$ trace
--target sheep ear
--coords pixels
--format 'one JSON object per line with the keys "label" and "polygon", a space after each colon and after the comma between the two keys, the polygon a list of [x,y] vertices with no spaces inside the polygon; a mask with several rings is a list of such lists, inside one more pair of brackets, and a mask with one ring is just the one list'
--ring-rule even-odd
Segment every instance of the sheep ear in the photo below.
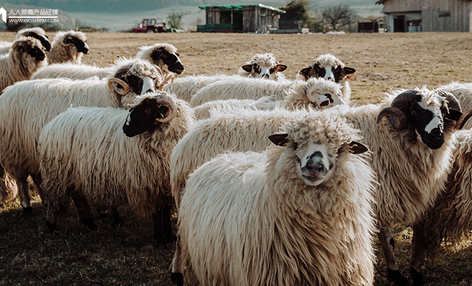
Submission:
{"label": "sheep ear", "polygon": [[21,43],[17,41],[13,43],[15,44],[12,45],[12,50],[16,50],[17,48],[20,44]]}
{"label": "sheep ear", "polygon": [[280,146],[284,146],[288,141],[287,136],[288,138],[288,134],[273,134],[268,137],[270,141],[276,145]]}
{"label": "sheep ear", "polygon": [[358,142],[356,142],[354,141],[349,144],[351,154],[360,154],[364,153],[368,151],[368,148],[364,145]]}
{"label": "sheep ear", "polygon": [[449,112],[450,113],[445,116],[445,117],[452,120],[457,121],[462,116],[462,112],[458,111],[459,110],[450,109]]}
{"label": "sheep ear", "polygon": [[275,70],[279,72],[282,72],[286,70],[287,68],[287,66],[285,65],[280,65],[280,64],[276,66]]}
{"label": "sheep ear", "polygon": [[163,53],[161,51],[157,50],[156,50],[152,52],[151,57],[152,58],[154,62],[158,62],[162,56]]}
{"label": "sheep ear", "polygon": [[299,71],[299,75],[300,74],[306,77],[307,79],[312,68],[311,67],[307,67],[307,68],[302,69]]}
{"label": "sheep ear", "polygon": [[346,67],[344,67],[344,70],[346,74],[346,77],[344,78],[348,79],[352,78],[355,75],[356,71],[354,68]]}
{"label": "sheep ear", "polygon": [[244,65],[243,64],[242,69],[247,72],[251,72],[252,71],[252,67],[254,66],[251,65]]}

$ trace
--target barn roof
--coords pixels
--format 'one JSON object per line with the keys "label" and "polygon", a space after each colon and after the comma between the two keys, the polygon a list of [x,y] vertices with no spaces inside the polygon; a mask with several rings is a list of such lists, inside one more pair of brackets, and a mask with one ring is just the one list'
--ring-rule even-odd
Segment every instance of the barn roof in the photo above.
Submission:
{"label": "barn roof", "polygon": [[381,5],[379,4],[384,4],[387,0],[380,0],[378,1],[374,4],[378,4]]}
{"label": "barn roof", "polygon": [[270,6],[265,5],[261,4],[247,4],[245,5],[215,5],[197,6],[201,9],[203,9],[205,10],[209,8],[225,8],[229,9],[234,8],[238,8],[240,9],[244,7],[259,7],[271,10],[276,11],[280,13],[286,13],[286,11],[281,9]]}

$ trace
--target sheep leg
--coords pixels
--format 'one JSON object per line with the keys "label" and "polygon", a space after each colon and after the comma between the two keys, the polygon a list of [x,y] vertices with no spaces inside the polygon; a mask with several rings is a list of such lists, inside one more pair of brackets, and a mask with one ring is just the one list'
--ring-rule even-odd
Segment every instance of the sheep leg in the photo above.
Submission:
{"label": "sheep leg", "polygon": [[178,286],[183,286],[183,271],[181,263],[181,248],[180,244],[179,239],[177,239],[176,246],[176,248],[172,263],[172,267],[171,280],[174,283]]}
{"label": "sheep leg", "polygon": [[172,243],[176,241],[177,240],[176,237],[173,232],[172,228],[171,219],[172,205],[168,204],[166,204],[163,211],[163,219],[164,229],[164,233],[166,237],[167,243]]}
{"label": "sheep leg", "polygon": [[112,223],[111,227],[114,229],[117,229],[121,224],[122,226],[123,222],[120,216],[116,207],[112,207],[110,210],[111,215],[113,220]]}
{"label": "sheep leg", "polygon": [[426,271],[424,266],[425,262],[426,250],[428,246],[425,242],[425,234],[423,230],[423,225],[420,223],[414,225],[413,230],[412,248],[412,252],[410,264],[410,274],[413,280],[413,285],[424,285],[423,277],[427,279]]}
{"label": "sheep leg", "polygon": [[97,225],[94,223],[93,219],[93,215],[92,215],[90,206],[84,197],[71,190],[67,192],[72,194],[72,198],[77,208],[79,217],[82,223],[90,229],[88,230],[90,230],[94,231],[98,229]]}
{"label": "sheep leg", "polygon": [[24,214],[28,214],[29,215],[33,213],[33,211],[31,205],[31,196],[28,187],[27,178],[26,176],[22,176],[17,180],[19,195]]}
{"label": "sheep leg", "polygon": [[396,285],[403,286],[409,285],[408,281],[399,271],[395,261],[394,250],[394,241],[393,236],[389,228],[386,227],[379,230],[378,237],[380,242],[383,250],[387,265],[388,280],[395,282]]}
{"label": "sheep leg", "polygon": [[163,213],[163,208],[162,206],[158,206],[155,213],[153,213],[152,218],[153,216],[154,232],[154,236],[156,240],[158,246],[166,246],[167,241],[166,243],[164,228]]}

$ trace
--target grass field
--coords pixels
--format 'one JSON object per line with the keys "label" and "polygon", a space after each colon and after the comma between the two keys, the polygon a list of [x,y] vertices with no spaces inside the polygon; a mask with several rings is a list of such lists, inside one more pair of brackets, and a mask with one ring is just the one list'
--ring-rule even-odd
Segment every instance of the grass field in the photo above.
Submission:
{"label": "grass field", "polygon": [[[241,65],[257,53],[272,52],[280,62],[289,66],[285,73],[288,79],[293,79],[298,71],[320,55],[328,52],[338,57],[348,66],[356,69],[357,73],[351,81],[352,97],[355,104],[376,103],[384,97],[384,93],[395,89],[420,87],[424,85],[434,88],[452,81],[472,82],[472,33],[357,34],[335,35],[320,34],[306,35],[236,34],[139,34],[117,33],[93,33],[87,35],[90,53],[84,56],[84,63],[102,67],[111,64],[119,56],[131,57],[135,55],[140,46],[163,42],[171,43],[177,47],[187,71],[182,76],[196,74],[234,74]],[[170,264],[174,250],[155,248],[151,221],[136,217],[126,209],[121,210],[125,223],[119,230],[110,228],[111,218],[97,219],[98,231],[91,232],[79,223],[74,206],[69,215],[59,221],[59,232],[51,235],[47,233],[43,215],[44,209],[36,196],[33,216],[23,216],[18,200],[0,207],[0,285],[170,285]],[[464,239],[458,246],[443,246],[438,261],[426,263],[430,279],[427,285],[472,285],[472,236]],[[412,232],[409,227],[397,225],[394,230],[396,241],[396,253],[401,272],[408,276],[410,248]],[[376,264],[375,285],[391,285],[386,278],[386,269],[383,255],[379,252]],[[12,33],[0,33],[0,40],[12,41],[16,35]]]}

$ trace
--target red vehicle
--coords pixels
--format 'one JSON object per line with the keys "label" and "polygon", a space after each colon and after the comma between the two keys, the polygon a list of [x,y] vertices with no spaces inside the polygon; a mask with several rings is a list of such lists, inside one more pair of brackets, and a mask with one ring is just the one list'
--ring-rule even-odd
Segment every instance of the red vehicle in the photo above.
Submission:
{"label": "red vehicle", "polygon": [[140,22],[139,27],[133,28],[132,29],[133,32],[140,33],[149,33],[164,32],[166,27],[165,21],[164,23],[162,19],[161,19],[152,18],[148,19],[143,19],[141,24]]}

